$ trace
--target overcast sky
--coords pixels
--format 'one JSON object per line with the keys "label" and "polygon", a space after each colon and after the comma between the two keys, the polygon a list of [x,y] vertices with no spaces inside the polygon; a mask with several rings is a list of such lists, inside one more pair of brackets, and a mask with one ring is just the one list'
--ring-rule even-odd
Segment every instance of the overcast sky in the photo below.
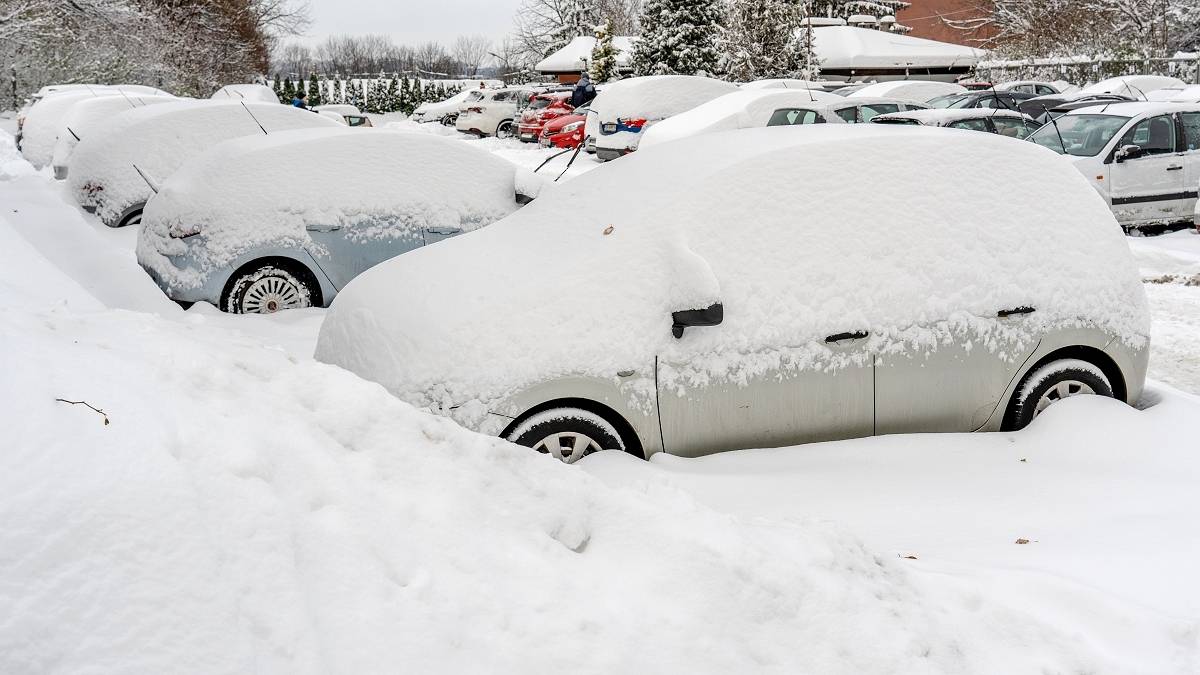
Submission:
{"label": "overcast sky", "polygon": [[330,34],[361,34],[374,33],[390,35],[397,43],[413,45],[435,39],[448,47],[459,34],[482,34],[497,42],[510,32],[513,22],[513,15],[521,0],[309,0],[312,22],[303,41],[314,45]]}

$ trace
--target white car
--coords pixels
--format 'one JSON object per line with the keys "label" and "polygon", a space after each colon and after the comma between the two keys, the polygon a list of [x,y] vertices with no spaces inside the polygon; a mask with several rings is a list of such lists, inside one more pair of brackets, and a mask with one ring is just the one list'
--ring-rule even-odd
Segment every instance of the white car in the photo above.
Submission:
{"label": "white car", "polygon": [[84,208],[97,214],[106,225],[118,227],[139,222],[143,205],[156,189],[150,184],[165,180],[188,159],[227,139],[251,135],[268,135],[272,132],[321,126],[338,128],[342,125],[313,112],[279,104],[203,100],[173,102],[127,111],[111,119],[77,145],[70,166],[68,183],[75,198]]}
{"label": "white car", "polygon": [[875,124],[884,124],[943,127],[992,133],[1016,139],[1026,139],[1041,126],[1032,118],[1016,111],[996,109],[969,108],[971,109],[938,109],[914,110],[880,115],[871,120]]}
{"label": "white car", "polygon": [[679,114],[721,96],[738,91],[738,85],[705,77],[673,75],[628,78],[608,85],[590,104],[590,111],[585,124],[585,142],[591,141],[601,162],[611,160],[636,150],[643,131],[668,117]]}
{"label": "white car", "polygon": [[1159,89],[1168,88],[1180,89],[1187,86],[1182,80],[1173,77],[1152,75],[1132,75],[1110,78],[1084,87],[1077,92],[1080,95],[1109,93],[1127,96],[1139,100],[1146,100],[1150,93]]}
{"label": "white car", "polygon": [[327,104],[311,108],[312,111],[335,118],[350,127],[373,127],[374,125],[369,116],[363,114],[358,107],[350,104]]}
{"label": "white car", "polygon": [[269,87],[259,84],[234,84],[224,86],[210,97],[214,100],[226,100],[230,99],[239,101],[280,104],[279,96]]}
{"label": "white car", "polygon": [[[682,456],[892,433],[989,431],[1020,428],[1063,397],[1094,392],[1133,404],[1142,392],[1148,355],[1149,307],[1133,258],[1109,211],[1070,167],[1035,145],[983,134],[831,124],[792,129],[751,129],[705,135],[638,151],[614,169],[586,172],[493,226],[377,265],[344,288],[323,322],[314,357],[379,383],[402,399],[569,462],[600,449],[622,449],[643,458],[662,451]],[[881,176],[864,189],[864,176]]]}
{"label": "white car", "polygon": [[925,102],[941,96],[966,92],[966,88],[958,84],[945,82],[918,80],[898,80],[871,84],[848,94],[845,98],[879,98],[883,97],[909,100],[917,102]]}
{"label": "white car", "polygon": [[50,93],[29,107],[19,121],[18,145],[26,159],[37,168],[50,165],[58,138],[65,132],[64,123],[77,103],[94,98],[116,95],[143,95],[146,88],[136,87],[126,91],[125,86],[110,86],[100,87],[89,86]]}
{"label": "white car", "polygon": [[1126,229],[1155,229],[1191,223],[1197,199],[1197,185],[1200,180],[1200,104],[1127,102],[1082,108],[1071,111],[1046,124],[1030,137],[1031,141],[1068,157],[1110,206],[1120,225]]}
{"label": "white car", "polygon": [[790,78],[770,78],[742,83],[738,86],[744,90],[777,89],[795,89],[814,90],[820,92],[826,91],[825,87],[831,83],[823,81],[813,81]]}
{"label": "white car", "polygon": [[482,98],[482,94],[486,89],[468,89],[463,90],[447,99],[439,102],[428,102],[420,104],[414,111],[411,119],[419,123],[432,122],[438,122],[446,126],[452,126],[455,122],[462,106],[473,93],[480,94],[476,99]]}
{"label": "white car", "polygon": [[1065,82],[1048,82],[1032,80],[1019,80],[995,84],[993,88],[997,91],[1006,91],[1032,94],[1038,96],[1072,93],[1080,88]]}
{"label": "white car", "polygon": [[169,96],[139,95],[113,95],[85,99],[78,102],[71,108],[64,121],[54,148],[51,164],[55,179],[62,180],[67,177],[70,159],[78,142],[84,137],[88,136],[98,127],[102,127],[105,121],[116,115],[139,107],[179,101],[179,99]]}
{"label": "white car", "polygon": [[531,97],[536,93],[535,89],[518,87],[492,90],[479,90],[480,96],[468,96],[461,105],[455,124],[457,131],[484,136],[495,136],[499,138],[511,138],[516,136],[519,114],[528,104]]}
{"label": "white car", "polygon": [[806,106],[832,104],[847,105],[847,99],[836,95],[817,90],[768,88],[736,91],[716,98],[692,109],[666,119],[648,128],[644,133],[638,147],[643,148],[678,139],[713,132],[745,128],[764,127],[787,117],[790,112]]}

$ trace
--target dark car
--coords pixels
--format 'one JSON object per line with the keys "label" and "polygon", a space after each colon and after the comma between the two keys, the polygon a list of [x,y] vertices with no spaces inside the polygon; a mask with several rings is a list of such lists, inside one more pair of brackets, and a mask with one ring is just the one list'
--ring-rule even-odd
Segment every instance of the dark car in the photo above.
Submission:
{"label": "dark car", "polygon": [[926,103],[933,108],[944,108],[957,109],[980,108],[1018,110],[1019,103],[1035,96],[1029,93],[1002,91],[996,91],[990,90],[970,91],[940,96],[930,100]]}
{"label": "dark car", "polygon": [[1051,116],[1056,117],[1075,109],[1095,105],[1133,101],[1133,98],[1117,94],[1099,93],[1080,96],[1074,95],[1057,95],[1039,96],[1022,101],[1019,107],[1019,111],[1032,117],[1042,123],[1048,122]]}

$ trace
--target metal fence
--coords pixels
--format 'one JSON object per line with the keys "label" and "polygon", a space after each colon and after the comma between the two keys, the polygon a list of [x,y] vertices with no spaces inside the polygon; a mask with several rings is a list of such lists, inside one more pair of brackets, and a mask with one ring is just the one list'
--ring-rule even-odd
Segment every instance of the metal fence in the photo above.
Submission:
{"label": "metal fence", "polygon": [[1200,54],[1192,54],[1166,58],[1120,59],[1100,59],[1078,58],[1016,60],[1008,61],[983,61],[976,65],[976,75],[983,80],[997,82],[1020,80],[1036,80],[1045,81],[1064,80],[1079,85],[1118,76],[1140,74],[1173,76],[1189,83],[1200,84]]}

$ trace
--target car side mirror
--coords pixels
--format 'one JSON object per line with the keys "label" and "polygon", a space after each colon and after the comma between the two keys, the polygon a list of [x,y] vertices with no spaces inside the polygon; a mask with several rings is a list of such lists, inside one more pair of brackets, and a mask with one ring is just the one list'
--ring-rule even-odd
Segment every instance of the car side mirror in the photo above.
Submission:
{"label": "car side mirror", "polygon": [[1114,158],[1117,163],[1143,156],[1145,152],[1142,147],[1133,144],[1121,146],[1117,149]]}
{"label": "car side mirror", "polygon": [[723,320],[723,305],[717,302],[704,309],[692,309],[672,312],[672,334],[677,339],[681,338],[686,327],[696,327],[715,326],[721,324]]}

